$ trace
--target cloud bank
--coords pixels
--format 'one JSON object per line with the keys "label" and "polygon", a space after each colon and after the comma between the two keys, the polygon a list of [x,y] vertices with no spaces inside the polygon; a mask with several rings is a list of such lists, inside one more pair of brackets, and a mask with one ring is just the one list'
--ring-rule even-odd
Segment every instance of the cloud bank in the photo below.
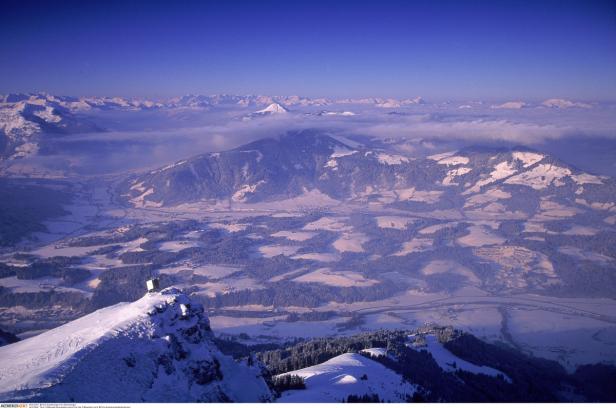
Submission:
{"label": "cloud bank", "polygon": [[532,146],[551,144],[565,139],[597,137],[616,140],[616,116],[613,108],[595,109],[566,109],[570,105],[559,100],[549,100],[548,106],[564,105],[564,109],[551,109],[539,107],[519,109],[495,109],[485,106],[473,106],[460,110],[457,105],[435,106],[418,105],[410,109],[389,109],[361,106],[327,106],[329,112],[354,111],[355,116],[342,116],[307,110],[261,117],[247,117],[248,109],[236,109],[215,111],[179,110],[139,113],[122,113],[117,116],[106,112],[90,118],[110,130],[106,132],[64,136],[51,140],[44,159],[47,166],[52,161],[57,166],[67,165],[77,173],[96,174],[153,168],[202,153],[229,149],[265,137],[274,137],[293,129],[317,128],[347,137],[359,136],[384,141],[390,140],[416,142],[420,139],[424,148],[437,149],[445,145],[463,146],[467,144],[522,144]]}

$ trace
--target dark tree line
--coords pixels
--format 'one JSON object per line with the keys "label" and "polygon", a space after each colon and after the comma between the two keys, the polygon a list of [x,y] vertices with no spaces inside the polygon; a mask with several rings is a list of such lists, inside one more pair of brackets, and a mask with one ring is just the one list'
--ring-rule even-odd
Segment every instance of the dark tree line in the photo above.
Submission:
{"label": "dark tree line", "polygon": [[374,393],[372,394],[368,394],[360,395],[362,396],[352,394],[348,395],[345,402],[350,403],[378,403],[382,402],[378,394]]}
{"label": "dark tree line", "polygon": [[59,292],[54,290],[34,292],[12,292],[8,289],[0,287],[0,307],[6,307],[21,306],[32,309],[49,307],[51,305],[57,305],[67,307],[79,311],[85,311],[89,305],[89,301],[80,292],[66,291]]}
{"label": "dark tree line", "polygon": [[218,293],[213,297],[204,297],[200,299],[207,308],[218,308],[251,304],[258,304],[268,306],[292,306],[317,307],[327,302],[334,301],[342,303],[349,303],[378,300],[390,297],[399,291],[399,287],[388,281],[365,287],[337,287],[319,284],[288,282],[283,281],[274,283],[264,289],[253,290],[249,289],[222,294]]}
{"label": "dark tree line", "polygon": [[401,336],[400,332],[394,332],[378,331],[376,332],[370,332],[350,337],[323,338],[315,339],[300,343],[280,349],[260,352],[256,354],[257,358],[266,365],[273,375],[279,374],[304,368],[322,363],[332,358],[347,352],[358,352],[366,348],[377,347],[386,347],[392,337]]}
{"label": "dark tree line", "polygon": [[64,257],[58,256],[40,260],[34,260],[29,266],[13,266],[0,263],[0,277],[16,276],[17,279],[30,280],[46,277],[54,277],[63,279],[65,284],[70,285],[82,282],[89,278],[91,274],[89,270],[83,268],[79,268],[74,266],[80,264],[82,258],[76,257]]}
{"label": "dark tree line", "polygon": [[306,388],[304,380],[301,376],[295,375],[279,375],[281,376],[272,377],[271,381],[272,387],[275,392],[279,394],[285,391],[290,390],[298,390]]}

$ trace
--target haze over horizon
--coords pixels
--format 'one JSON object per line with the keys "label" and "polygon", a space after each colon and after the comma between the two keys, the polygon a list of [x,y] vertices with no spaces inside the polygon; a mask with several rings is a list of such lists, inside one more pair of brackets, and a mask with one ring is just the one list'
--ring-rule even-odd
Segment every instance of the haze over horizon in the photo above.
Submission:
{"label": "haze over horizon", "polygon": [[162,98],[192,93],[299,95],[311,97],[411,97],[420,95],[431,100],[483,99],[488,100],[565,98],[592,101],[613,100],[616,93],[616,4],[611,1],[539,1],[529,3],[502,1],[322,2],[188,2],[173,5],[163,2],[75,2],[7,1],[0,17],[0,34],[7,40],[0,43],[0,93],[44,91],[64,95],[132,96]]}

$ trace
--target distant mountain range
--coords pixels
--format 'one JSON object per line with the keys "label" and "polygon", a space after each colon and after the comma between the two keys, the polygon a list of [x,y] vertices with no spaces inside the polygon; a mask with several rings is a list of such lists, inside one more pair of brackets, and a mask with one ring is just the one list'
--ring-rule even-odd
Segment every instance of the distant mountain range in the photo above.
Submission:
{"label": "distant mountain range", "polygon": [[[157,101],[139,98],[107,97],[78,97],[56,96],[44,93],[35,94],[14,94],[0,95],[0,159],[16,159],[33,156],[45,147],[46,138],[61,135],[105,131],[101,127],[94,124],[90,116],[95,111],[114,111],[191,110],[236,109],[253,111],[238,118],[251,119],[289,112],[300,113],[296,109],[333,106],[343,107],[337,110],[323,110],[306,114],[318,116],[354,116],[355,112],[345,108],[346,105],[369,107],[380,110],[419,106],[432,106],[420,97],[405,99],[383,98],[351,98],[343,99],[321,98],[311,98],[295,96],[231,95],[189,95]],[[549,99],[540,103],[531,103],[519,101],[506,102],[501,104],[491,105],[492,109],[506,110],[527,108],[588,109],[595,105],[561,99]],[[454,109],[488,108],[489,105],[480,102],[463,104],[457,107],[453,104],[437,104],[433,106],[448,106]]]}
{"label": "distant mountain range", "polygon": [[348,98],[344,99],[322,98],[313,98],[297,96],[236,95],[188,95],[155,101],[141,98],[107,97],[79,97],[57,96],[41,93],[35,94],[14,94],[0,95],[0,104],[11,104],[20,102],[37,103],[50,103],[73,111],[80,110],[87,110],[95,108],[104,109],[126,109],[130,110],[172,108],[201,108],[219,106],[258,107],[265,107],[272,104],[277,104],[283,106],[325,106],[335,104],[354,104],[373,105],[385,108],[389,108],[426,103],[420,96],[410,99],[376,98]]}
{"label": "distant mountain range", "polygon": [[0,104],[0,159],[5,158],[17,159],[34,155],[38,152],[41,147],[40,143],[42,134],[51,137],[60,137],[67,134],[97,132],[104,130],[76,113],[85,106],[90,106],[80,101],[69,98],[60,98],[44,95],[9,95],[2,98],[6,102]]}

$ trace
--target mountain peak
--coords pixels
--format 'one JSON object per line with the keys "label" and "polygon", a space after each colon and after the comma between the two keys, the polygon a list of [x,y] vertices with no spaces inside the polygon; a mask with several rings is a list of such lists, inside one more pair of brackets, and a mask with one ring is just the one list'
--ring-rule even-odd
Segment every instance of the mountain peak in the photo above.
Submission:
{"label": "mountain peak", "polygon": [[275,102],[269,105],[265,108],[261,110],[255,112],[255,113],[260,114],[282,114],[287,113],[290,111],[283,106]]}
{"label": "mountain peak", "polygon": [[269,390],[260,375],[259,369],[235,362],[221,353],[214,344],[209,322],[202,307],[177,289],[171,288],[157,293],[149,293],[133,303],[121,303],[105,308],[42,334],[1,348],[0,355],[4,367],[0,368],[0,400],[77,401],[114,401],[118,402],[165,401],[224,401],[265,400],[269,398]]}

